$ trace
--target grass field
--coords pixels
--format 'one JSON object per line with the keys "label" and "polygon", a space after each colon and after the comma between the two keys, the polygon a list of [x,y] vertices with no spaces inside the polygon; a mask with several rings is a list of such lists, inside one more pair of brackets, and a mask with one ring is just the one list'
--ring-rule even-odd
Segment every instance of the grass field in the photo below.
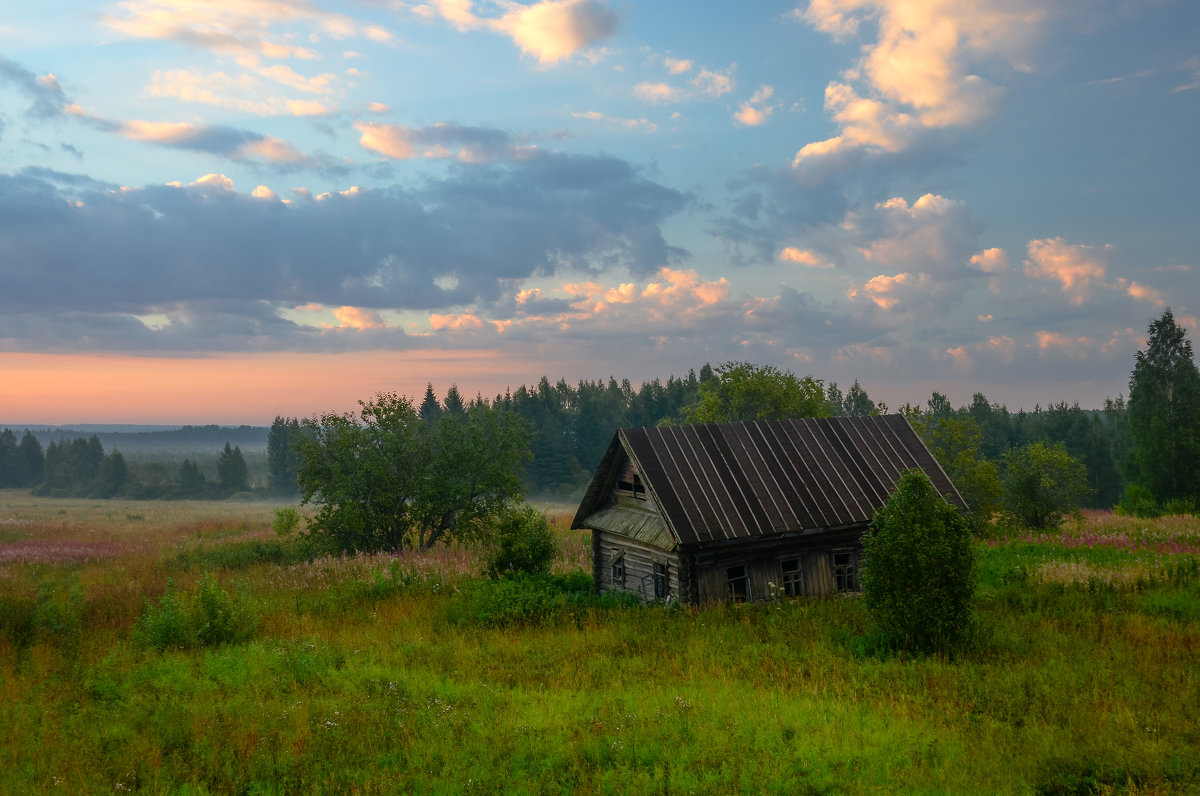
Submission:
{"label": "grass field", "polygon": [[[1052,534],[980,542],[979,631],[973,646],[958,659],[897,657],[875,649],[861,600],[836,599],[701,610],[605,603],[583,594],[590,555],[585,535],[565,530],[570,514],[557,512],[564,550],[554,583],[501,589],[479,581],[475,556],[467,550],[306,560],[269,530],[274,506],[254,503],[141,503],[36,499],[8,490],[0,502],[0,793],[243,793],[542,792],[851,793],[873,791],[948,793],[1172,793],[1200,792],[1200,520],[1128,520],[1094,512]],[[205,606],[236,625],[239,640],[156,649],[174,606]]]}

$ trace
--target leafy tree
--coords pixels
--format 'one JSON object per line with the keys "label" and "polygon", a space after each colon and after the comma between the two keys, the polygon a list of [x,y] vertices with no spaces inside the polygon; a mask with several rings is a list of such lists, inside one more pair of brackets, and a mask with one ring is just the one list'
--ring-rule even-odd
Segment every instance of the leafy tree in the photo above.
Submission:
{"label": "leafy tree", "polygon": [[998,467],[981,455],[982,431],[973,419],[944,416],[939,419],[927,414],[913,424],[934,456],[950,478],[971,510],[968,521],[975,533],[983,533],[1000,506],[1001,490]]}
{"label": "leafy tree", "polygon": [[301,432],[300,422],[295,418],[285,418],[277,416],[273,422],[268,434],[267,449],[269,480],[269,490],[274,495],[284,497],[292,496],[298,493],[297,475],[299,458],[295,445]]}
{"label": "leafy tree", "polygon": [[862,583],[864,603],[883,636],[894,646],[919,651],[953,651],[968,637],[972,624],[972,604],[978,576],[970,530],[964,517],[936,491],[927,477],[917,469],[902,474],[894,492],[876,513],[863,539],[863,562]]}
{"label": "leafy tree", "polygon": [[413,500],[411,510],[416,546],[425,550],[445,539],[468,540],[478,535],[487,521],[499,513],[509,501],[522,495],[521,465],[529,450],[528,435],[520,417],[477,404],[462,414],[445,413],[432,430],[424,429],[422,443],[428,454]]}
{"label": "leafy tree", "polygon": [[683,420],[690,423],[727,422],[829,416],[823,384],[810,376],[798,377],[789,371],[781,371],[773,366],[731,361],[717,367],[714,380],[698,383],[697,403],[683,409]]}
{"label": "leafy tree", "polygon": [[1065,514],[1077,511],[1081,501],[1089,492],[1086,467],[1067,452],[1063,444],[1048,445],[1042,442],[1034,442],[1006,454],[1003,460],[1003,505],[1007,514],[1020,526],[1035,529],[1051,529],[1060,525]]}
{"label": "leafy tree", "polygon": [[425,549],[441,541],[474,536],[485,521],[507,501],[521,496],[520,461],[528,455],[528,436],[519,416],[481,404],[460,415],[444,415],[433,427],[423,421],[409,398],[385,392],[369,402],[361,402],[358,414],[327,414],[314,421],[306,421],[306,433],[300,438],[300,482],[302,502],[319,504],[317,515],[306,525],[311,542],[330,550],[370,551],[414,547]]}
{"label": "leafy tree", "polygon": [[222,452],[218,457],[217,466],[218,480],[223,490],[229,493],[249,491],[248,471],[246,463],[239,447],[231,447],[227,441]]}
{"label": "leafy tree", "polygon": [[1134,447],[1138,482],[1149,488],[1159,501],[1194,498],[1200,493],[1197,475],[1200,471],[1200,374],[1194,362],[1192,345],[1168,308],[1160,317],[1149,324],[1149,337],[1146,349],[1138,352],[1130,380],[1129,425]]}

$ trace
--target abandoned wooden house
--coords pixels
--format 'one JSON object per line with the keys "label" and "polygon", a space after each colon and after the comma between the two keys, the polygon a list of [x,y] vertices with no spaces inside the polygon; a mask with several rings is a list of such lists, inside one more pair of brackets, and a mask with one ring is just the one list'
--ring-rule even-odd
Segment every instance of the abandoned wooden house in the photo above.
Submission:
{"label": "abandoned wooden house", "polygon": [[965,510],[966,505],[948,477],[902,415],[890,415],[623,429],[616,433],[585,494],[571,527],[591,529],[594,581],[598,591],[623,590],[646,600],[677,600],[698,605],[723,600],[744,601],[786,596],[816,596],[858,591],[861,536],[906,469],[920,468],[949,502]]}

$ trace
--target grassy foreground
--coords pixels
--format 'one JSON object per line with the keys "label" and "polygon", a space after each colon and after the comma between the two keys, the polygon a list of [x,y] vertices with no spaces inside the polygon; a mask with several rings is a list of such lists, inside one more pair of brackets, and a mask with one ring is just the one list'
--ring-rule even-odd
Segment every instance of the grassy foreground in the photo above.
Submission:
{"label": "grassy foreground", "polygon": [[[273,506],[249,503],[169,504],[38,500],[12,490],[0,496],[0,793],[11,793],[776,792],[1176,793],[1200,791],[1200,522],[1194,519],[1126,520],[1095,512],[1057,534],[982,542],[978,639],[959,659],[893,657],[874,650],[861,600],[843,599],[696,611],[660,607],[634,608],[556,593],[579,576],[523,591],[490,589],[476,578],[477,562],[469,551],[304,560],[268,530]],[[209,575],[251,622],[246,641],[157,651],[134,631],[169,589],[194,596]],[[563,530],[562,574],[589,568],[586,537]]]}

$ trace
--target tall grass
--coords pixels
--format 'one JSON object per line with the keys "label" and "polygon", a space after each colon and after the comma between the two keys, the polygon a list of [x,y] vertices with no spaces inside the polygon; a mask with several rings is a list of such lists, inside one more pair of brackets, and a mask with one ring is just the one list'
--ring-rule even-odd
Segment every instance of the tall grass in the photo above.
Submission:
{"label": "tall grass", "polygon": [[[35,502],[16,493],[0,493],[0,518],[31,519],[0,548],[26,541],[98,538],[129,548],[90,560],[6,561],[0,571],[0,792],[669,792],[921,792],[1168,793],[1200,790],[1200,730],[1193,707],[1200,703],[1200,621],[1194,555],[1044,540],[1003,540],[981,547],[980,635],[972,649],[954,660],[880,654],[861,643],[871,630],[860,600],[836,599],[694,610],[604,603],[586,593],[583,573],[524,586],[484,584],[471,550],[275,561],[267,548],[271,509],[241,517],[221,504],[197,504],[168,520],[146,506],[102,518],[85,502]],[[160,650],[132,643],[138,623],[163,599],[169,580],[192,600],[206,581],[255,606],[257,625],[238,641]],[[590,571],[582,535],[565,531],[557,518],[566,553],[559,570]]]}

